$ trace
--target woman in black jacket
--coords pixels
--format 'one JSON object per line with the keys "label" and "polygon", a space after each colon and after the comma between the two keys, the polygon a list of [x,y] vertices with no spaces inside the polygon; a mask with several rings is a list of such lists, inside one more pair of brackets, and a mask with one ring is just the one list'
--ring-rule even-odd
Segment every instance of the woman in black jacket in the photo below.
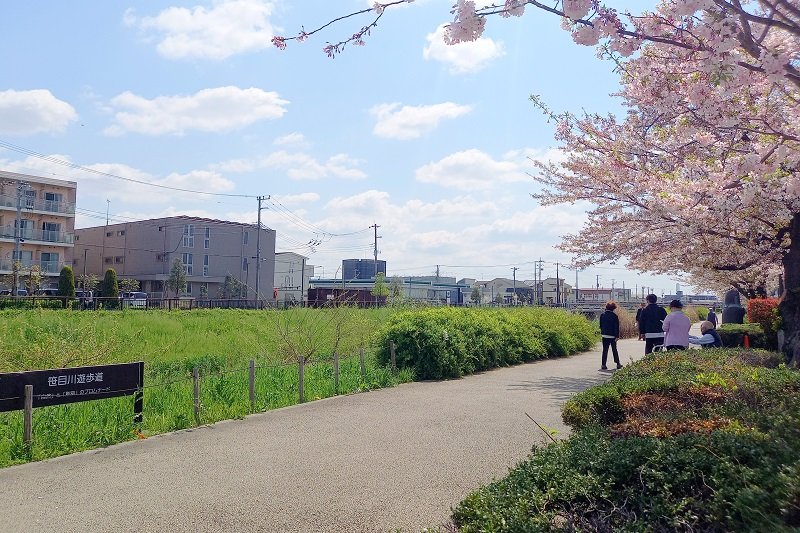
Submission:
{"label": "woman in black jacket", "polygon": [[605,310],[601,315],[599,319],[601,332],[603,351],[602,352],[602,365],[600,370],[608,370],[606,365],[609,347],[612,348],[613,357],[616,364],[617,369],[622,368],[617,348],[617,340],[619,339],[620,331],[619,318],[614,312],[617,306],[615,302],[610,301],[605,305]]}

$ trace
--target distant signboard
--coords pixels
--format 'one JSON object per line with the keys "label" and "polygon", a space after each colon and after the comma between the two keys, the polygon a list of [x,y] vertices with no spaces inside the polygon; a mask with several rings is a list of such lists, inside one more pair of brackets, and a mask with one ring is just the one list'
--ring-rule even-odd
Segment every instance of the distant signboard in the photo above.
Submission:
{"label": "distant signboard", "polygon": [[33,385],[33,407],[40,407],[138,394],[136,403],[140,413],[140,401],[144,372],[143,362],[21,372],[15,373],[0,373],[0,412],[24,409],[25,385]]}

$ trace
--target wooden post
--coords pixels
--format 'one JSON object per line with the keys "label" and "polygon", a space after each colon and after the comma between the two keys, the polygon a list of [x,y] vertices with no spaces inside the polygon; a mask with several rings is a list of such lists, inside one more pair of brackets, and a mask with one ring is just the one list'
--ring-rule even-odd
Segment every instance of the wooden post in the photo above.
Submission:
{"label": "wooden post", "polygon": [[298,356],[299,372],[299,403],[304,403],[305,399],[304,388],[304,372],[305,360],[304,356]]}
{"label": "wooden post", "polygon": [[339,371],[339,356],[337,352],[334,352],[333,361],[334,385],[334,391],[335,395],[339,395],[339,380],[340,376]]}
{"label": "wooden post", "polygon": [[133,420],[135,425],[140,425],[143,421],[143,403],[144,369],[144,363],[140,361],[139,366],[138,388],[134,395],[134,418]]}
{"label": "wooden post", "polygon": [[391,368],[392,372],[396,372],[397,369],[396,364],[396,346],[393,340],[390,343]]}
{"label": "wooden post", "polygon": [[255,412],[255,360],[251,358],[249,366],[249,392],[250,408],[251,412]]}
{"label": "wooden post", "polygon": [[199,370],[196,366],[193,370],[193,380],[194,402],[194,414],[195,420],[197,425],[200,425],[200,385]]}
{"label": "wooden post", "polygon": [[30,447],[32,443],[32,424],[33,402],[33,385],[25,385],[24,392],[24,443],[26,447]]}
{"label": "wooden post", "polygon": [[366,382],[366,376],[365,359],[364,348],[362,344],[359,351],[360,369],[362,381]]}

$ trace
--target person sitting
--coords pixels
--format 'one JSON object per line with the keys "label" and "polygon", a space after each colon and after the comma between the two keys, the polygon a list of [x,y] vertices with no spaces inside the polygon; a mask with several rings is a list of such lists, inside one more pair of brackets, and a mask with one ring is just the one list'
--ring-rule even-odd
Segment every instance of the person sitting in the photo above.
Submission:
{"label": "person sitting", "polygon": [[713,324],[709,321],[703,321],[700,325],[702,336],[699,337],[691,335],[689,337],[689,343],[699,345],[703,348],[717,348],[722,347],[722,342],[720,337]]}
{"label": "person sitting", "polygon": [[665,334],[664,340],[664,344],[667,350],[683,350],[689,347],[689,331],[691,327],[691,321],[682,311],[683,303],[678,299],[670,301],[670,312],[663,322],[662,328]]}

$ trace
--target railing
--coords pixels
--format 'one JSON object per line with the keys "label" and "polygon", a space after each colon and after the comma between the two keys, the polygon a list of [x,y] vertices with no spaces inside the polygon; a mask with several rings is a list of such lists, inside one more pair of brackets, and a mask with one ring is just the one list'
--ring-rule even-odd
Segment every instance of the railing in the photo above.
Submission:
{"label": "railing", "polygon": [[[22,198],[22,209],[29,210],[43,211],[53,213],[71,215],[75,214],[75,204],[68,203],[63,201],[43,200],[27,198]],[[17,205],[17,196],[0,195],[0,207],[4,207],[16,209]]]}
{"label": "railing", "polygon": [[[49,230],[40,230],[29,228],[22,228],[19,235],[21,239],[25,240],[49,242],[64,244],[74,244],[74,235],[66,232]],[[15,230],[17,229],[12,225],[0,227],[0,238],[9,239],[15,239],[17,236]]]}
{"label": "railing", "polygon": [[[20,275],[24,276],[30,268],[31,266],[38,265],[43,273],[59,273],[61,268],[65,263],[57,261],[38,261],[22,259],[18,261],[20,265]],[[0,273],[13,273],[13,263],[16,261],[8,260],[0,260]]]}

